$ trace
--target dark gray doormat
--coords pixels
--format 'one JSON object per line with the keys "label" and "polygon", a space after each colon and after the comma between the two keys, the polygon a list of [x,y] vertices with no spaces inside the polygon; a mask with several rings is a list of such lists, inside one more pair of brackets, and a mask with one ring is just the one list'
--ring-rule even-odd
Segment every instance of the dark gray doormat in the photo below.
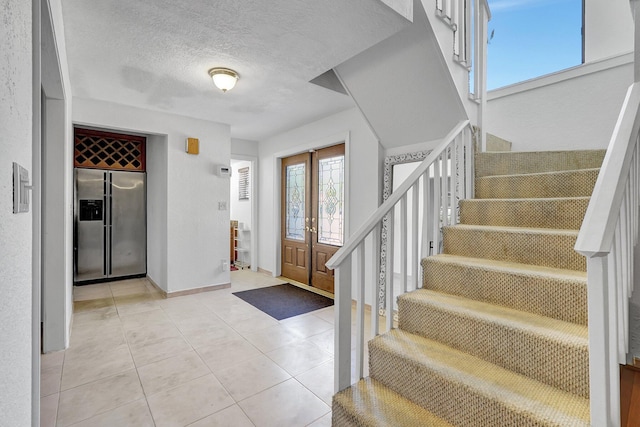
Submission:
{"label": "dark gray doormat", "polygon": [[274,318],[280,320],[306,313],[333,305],[334,301],[331,299],[303,289],[287,283],[285,284],[232,293],[236,296]]}

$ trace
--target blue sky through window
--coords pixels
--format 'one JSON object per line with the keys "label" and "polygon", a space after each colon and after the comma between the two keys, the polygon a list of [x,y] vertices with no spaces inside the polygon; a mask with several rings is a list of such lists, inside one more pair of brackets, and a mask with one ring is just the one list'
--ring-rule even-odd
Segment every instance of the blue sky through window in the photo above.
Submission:
{"label": "blue sky through window", "polygon": [[494,89],[579,65],[582,61],[582,0],[488,0],[492,15],[488,32],[494,34],[488,45],[487,84],[489,90]]}

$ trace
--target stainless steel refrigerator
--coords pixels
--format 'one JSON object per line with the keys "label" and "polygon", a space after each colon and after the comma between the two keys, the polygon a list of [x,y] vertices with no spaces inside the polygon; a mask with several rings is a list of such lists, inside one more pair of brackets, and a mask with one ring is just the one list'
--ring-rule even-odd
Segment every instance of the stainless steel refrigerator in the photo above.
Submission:
{"label": "stainless steel refrigerator", "polygon": [[75,251],[74,282],[78,283],[130,276],[142,276],[146,274],[146,176],[145,172],[111,171],[75,168],[75,174],[74,245]]}

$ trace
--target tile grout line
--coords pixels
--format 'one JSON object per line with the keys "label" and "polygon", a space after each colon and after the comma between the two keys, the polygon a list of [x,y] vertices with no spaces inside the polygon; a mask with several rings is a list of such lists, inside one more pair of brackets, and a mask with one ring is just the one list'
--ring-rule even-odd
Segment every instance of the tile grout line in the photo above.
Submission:
{"label": "tile grout line", "polygon": [[[312,340],[312,338],[325,334],[335,327],[329,321],[313,312],[306,313],[301,316],[294,316],[299,318],[308,317],[324,322],[331,326],[329,329],[308,335],[303,337],[301,336],[297,337],[294,343],[299,343],[306,342],[317,348],[321,353],[331,358],[318,364],[299,373],[295,376],[281,366],[274,360],[269,355],[247,339],[246,334],[257,333],[269,327],[267,326],[256,331],[235,328],[239,322],[236,318],[232,321],[218,314],[218,309],[211,306],[203,302],[198,302],[199,306],[203,307],[208,314],[212,315],[226,327],[228,327],[239,336],[241,340],[247,344],[257,352],[257,354],[243,361],[244,362],[263,356],[284,372],[290,377],[270,386],[265,389],[246,397],[241,400],[237,400],[231,395],[230,391],[220,380],[209,364],[205,361],[204,357],[200,352],[185,335],[183,330],[179,325],[180,314],[171,315],[171,311],[162,304],[158,304],[158,308],[168,319],[171,325],[178,331],[179,337],[187,343],[189,347],[189,351],[193,351],[200,361],[207,369],[207,373],[188,380],[191,381],[202,377],[211,374],[233,403],[230,405],[200,419],[202,419],[218,413],[235,405],[238,407],[247,419],[251,420],[239,403],[260,393],[271,389],[286,382],[290,379],[294,379],[299,386],[308,391],[321,402],[328,406],[323,399],[300,382],[297,377],[306,373],[332,360],[333,356]],[[179,355],[175,354],[163,358],[159,360],[139,366],[133,356],[132,344],[125,330],[123,319],[130,315],[147,312],[153,310],[145,310],[140,312],[127,314],[121,308],[115,296],[113,287],[109,283],[110,298],[119,320],[119,330],[123,334],[124,340],[127,345],[128,354],[133,364],[141,391],[154,424],[156,423],[152,413],[148,398],[156,393],[149,396],[143,385],[139,369],[154,363],[160,362]],[[240,285],[244,288],[254,288],[268,286],[272,286],[272,284],[266,283],[253,283],[236,281],[235,284]],[[66,351],[63,360],[63,365],[60,373],[60,377],[59,395],[63,393],[61,389],[62,385],[62,378],[66,363]],[[69,390],[98,381],[122,374],[123,372],[78,385],[67,390]],[[90,418],[135,402],[135,400],[96,414],[93,414]],[[295,335],[294,331],[288,328],[286,323],[278,321],[276,325],[281,327]],[[246,320],[263,312],[254,308],[256,313],[248,316]],[[269,351],[274,351],[290,345],[292,343],[287,343]],[[325,416],[332,411],[330,410],[317,419],[311,422],[312,424]],[[62,400],[58,397],[58,416]],[[185,384],[184,382],[166,390],[170,390]],[[133,329],[139,329],[145,326],[144,324]],[[228,292],[220,295],[230,295]],[[194,420],[190,423],[194,423],[200,420]],[[233,364],[228,367],[230,368],[236,364]],[[118,296],[129,296],[127,294]],[[148,287],[144,288],[148,291]]]}

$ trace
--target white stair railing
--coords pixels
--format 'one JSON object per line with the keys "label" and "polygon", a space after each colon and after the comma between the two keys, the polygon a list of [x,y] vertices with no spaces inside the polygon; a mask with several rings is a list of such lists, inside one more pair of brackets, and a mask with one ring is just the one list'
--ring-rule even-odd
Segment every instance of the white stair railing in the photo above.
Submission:
{"label": "white stair railing", "polygon": [[[393,285],[394,221],[396,206],[400,208],[400,247],[401,281],[400,292],[407,292],[420,286],[415,276],[412,285],[408,283],[407,267],[410,260],[416,277],[420,259],[429,255],[430,245],[435,253],[439,252],[441,225],[457,224],[457,203],[459,199],[473,197],[473,134],[468,119],[458,123],[414,171],[346,242],[326,264],[327,268],[334,269],[335,278],[335,392],[342,390],[352,385],[351,375],[352,303],[355,303],[356,348],[355,353],[355,372],[356,380],[364,377],[365,315],[365,277],[366,261],[365,254],[370,247],[373,278],[378,276],[379,248],[379,239],[383,221],[387,221],[387,268],[390,273],[386,275],[386,331],[393,328],[394,289]],[[371,282],[372,293],[371,334],[375,337],[380,331],[379,318],[377,314],[378,291],[377,280]],[[418,235],[418,217],[421,205],[422,211],[422,234]],[[417,239],[421,240],[421,253],[414,249],[409,259],[407,247],[418,248]],[[412,194],[412,209],[407,208],[408,193]],[[406,226],[412,224],[412,236],[408,235]],[[355,266],[355,280],[352,282],[352,270]],[[355,301],[352,301],[352,289],[355,290]]]}
{"label": "white stair railing", "polygon": [[633,272],[634,253],[638,237],[638,227],[640,179],[639,137],[640,125],[640,83],[634,83],[628,91],[601,168],[575,247],[578,252],[587,257],[588,314],[590,381],[591,421],[593,426],[620,426],[620,380],[619,365],[627,363],[629,327],[629,300],[634,284]]}

